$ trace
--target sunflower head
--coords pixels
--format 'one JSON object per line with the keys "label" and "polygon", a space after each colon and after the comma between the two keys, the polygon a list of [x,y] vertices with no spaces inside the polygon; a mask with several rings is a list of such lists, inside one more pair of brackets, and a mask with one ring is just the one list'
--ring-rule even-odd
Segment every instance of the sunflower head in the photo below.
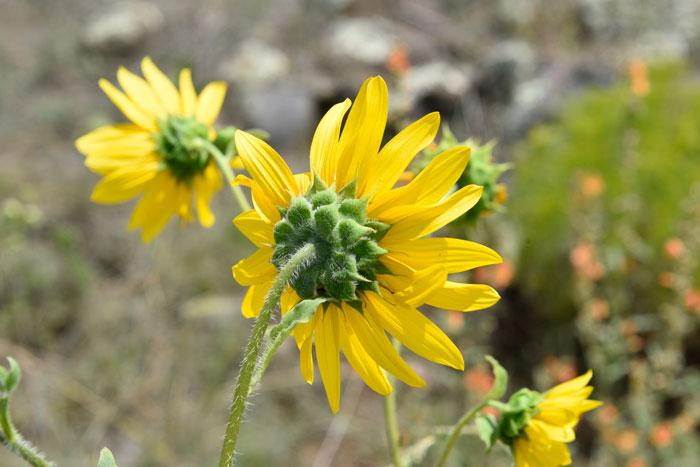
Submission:
{"label": "sunflower head", "polygon": [[501,418],[497,421],[492,415],[482,416],[479,423],[480,432],[488,434],[481,439],[490,439],[489,448],[498,439],[512,448],[517,467],[532,467],[569,465],[572,461],[566,443],[576,440],[574,428],[578,424],[581,414],[600,406],[601,402],[588,399],[594,387],[588,385],[593,373],[589,370],[586,374],[561,384],[544,393],[540,393],[524,388],[515,393],[501,409]]}
{"label": "sunflower head", "polygon": [[116,72],[121,91],[106,79],[99,80],[99,85],[112,102],[120,109],[129,122],[100,127],[76,140],[76,148],[86,156],[85,163],[87,167],[104,177],[97,185],[92,195],[92,201],[109,204],[120,203],[141,196],[129,223],[129,229],[140,227],[144,242],[148,242],[167,224],[171,217],[178,216],[183,223],[193,221],[195,209],[201,224],[207,227],[213,225],[215,218],[209,207],[211,196],[223,185],[215,162],[203,145],[219,142],[225,146],[232,138],[230,130],[227,139],[218,137],[213,127],[222,105],[226,91],[226,84],[222,82],[209,83],[198,95],[195,90],[189,68],[181,70],[179,77],[179,89],[147,56],[141,63],[143,78],[122,67]]}
{"label": "sunflower head", "polygon": [[293,174],[281,156],[265,142],[239,129],[235,135],[235,145],[251,178],[239,175],[235,182],[250,188],[255,209],[240,214],[233,222],[259,249],[233,267],[233,276],[242,286],[250,286],[241,307],[245,317],[257,316],[275,282],[294,254],[311,244],[316,256],[298,269],[280,298],[283,315],[303,299],[324,298],[309,321],[298,325],[292,333],[299,347],[301,375],[311,384],[314,378],[313,348],[331,408],[336,413],[340,398],[340,351],[370,387],[382,395],[392,391],[385,371],[416,388],[426,384],[406,363],[386,336],[388,332],[417,355],[460,370],[465,367],[461,352],[439,328],[416,307],[424,305],[467,312],[489,307],[499,299],[497,292],[482,284],[465,284],[449,281],[447,275],[502,261],[499,255],[489,248],[465,240],[428,236],[472,208],[481,197],[482,187],[472,185],[450,192],[469,161],[470,149],[464,146],[452,147],[438,155],[408,185],[394,188],[415,155],[430,144],[439,128],[439,115],[432,112],[410,125],[382,146],[388,111],[388,89],[380,76],[366,79],[353,103],[349,99],[333,106],[320,121],[311,143],[308,172]]}
{"label": "sunflower head", "polygon": [[356,182],[352,182],[338,192],[333,187],[328,188],[319,176],[315,176],[314,183],[303,196],[293,197],[288,208],[281,210],[282,219],[276,223],[273,233],[276,245],[271,261],[279,271],[296,252],[307,244],[313,244],[316,252],[315,258],[303,266],[291,284],[301,299],[322,297],[338,301],[345,301],[361,308],[361,304],[356,292],[360,290],[370,290],[380,293],[376,275],[387,271],[377,260],[388,251],[376,244],[391,226],[367,217],[367,198],[356,199]]}

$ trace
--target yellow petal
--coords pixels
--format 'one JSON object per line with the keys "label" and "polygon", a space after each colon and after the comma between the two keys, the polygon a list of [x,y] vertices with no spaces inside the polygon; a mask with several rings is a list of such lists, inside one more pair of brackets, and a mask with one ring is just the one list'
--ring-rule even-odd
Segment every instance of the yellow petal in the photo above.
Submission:
{"label": "yellow petal", "polygon": [[575,434],[573,428],[578,421],[578,415],[572,411],[561,410],[557,411],[547,411],[538,413],[535,418],[530,420],[530,425],[534,426],[537,425],[545,432],[550,439],[561,442],[570,442],[575,440]]}
{"label": "yellow petal", "polygon": [[413,158],[433,140],[439,128],[440,118],[438,113],[434,112],[423,117],[410,125],[399,133],[384,146],[377,157],[377,162],[371,173],[371,177],[368,183],[368,188],[364,193],[373,193],[373,198],[389,190],[394,186]]}
{"label": "yellow petal", "polygon": [[276,206],[283,207],[289,206],[291,194],[299,192],[296,181],[290,169],[281,157],[265,142],[238,129],[235,134],[235,144],[246,168],[265,196],[269,198]]}
{"label": "yellow petal", "polygon": [[181,112],[184,117],[192,117],[194,116],[197,104],[197,95],[192,81],[191,70],[187,68],[181,70],[179,77],[179,81],[181,104]]}
{"label": "yellow petal", "polygon": [[347,99],[343,102],[335,105],[323,116],[315,132],[312,142],[310,152],[310,163],[311,171],[317,173],[329,187],[334,181],[337,157],[336,153],[340,131],[341,124],[344,116],[351,104],[351,100]]}
{"label": "yellow petal", "polygon": [[246,176],[241,174],[238,174],[231,183],[231,185],[236,186],[244,186],[250,188],[251,188],[253,184],[253,180]]}
{"label": "yellow petal", "polygon": [[308,384],[313,384],[314,378],[314,368],[312,352],[313,343],[313,339],[310,335],[307,339],[305,339],[300,347],[300,371],[303,378]]}
{"label": "yellow petal", "polygon": [[528,460],[527,448],[528,440],[521,438],[517,438],[514,443],[514,458],[516,467],[538,467],[531,464]]}
{"label": "yellow petal", "polygon": [[230,165],[231,167],[232,168],[236,170],[241,170],[245,168],[243,164],[242,160],[240,156],[236,156],[231,159]]}
{"label": "yellow petal", "polygon": [[571,389],[565,392],[552,393],[548,393],[546,399],[541,403],[546,406],[567,406],[571,408],[574,408],[589,397],[593,390],[593,386],[588,386],[577,389]]}
{"label": "yellow petal", "polygon": [[262,282],[268,277],[277,275],[277,270],[274,265],[270,262],[273,253],[273,249],[268,247],[261,247],[252,255],[238,262],[232,269],[234,278],[240,285],[247,286]]}
{"label": "yellow petal", "polygon": [[157,172],[158,161],[153,159],[133,166],[128,166],[111,172],[107,175],[96,185],[91,197],[92,201],[100,203],[111,204],[123,202],[135,196],[144,190],[145,186],[156,176]]}
{"label": "yellow petal", "polygon": [[581,403],[577,408],[578,413],[583,413],[594,409],[604,404],[603,403],[602,401],[592,400],[586,400]]}
{"label": "yellow petal", "polygon": [[389,243],[396,243],[401,241],[414,239],[424,236],[437,230],[463,214],[476,204],[481,196],[484,187],[470,185],[461,189],[443,201],[433,206],[428,207],[418,206],[401,206],[387,210],[378,219],[393,226],[387,233],[382,241]]}
{"label": "yellow petal", "polygon": [[210,200],[215,192],[220,189],[223,183],[219,172],[214,162],[210,162],[202,173],[195,176],[194,181],[195,201],[198,217],[201,225],[205,227],[209,227],[215,223],[215,217],[209,207]]}
{"label": "yellow petal", "polygon": [[386,254],[380,257],[380,262],[390,270],[393,275],[398,276],[402,276],[410,280],[416,271],[416,270],[401,261],[396,259],[395,255]]}
{"label": "yellow petal", "polygon": [[340,375],[339,342],[338,334],[339,330],[339,311],[336,306],[331,305],[317,322],[315,330],[316,346],[316,356],[320,373],[331,409],[335,414],[339,410],[340,392]]}
{"label": "yellow petal", "polygon": [[352,330],[351,326],[346,326],[344,319],[340,319],[340,333],[339,331],[341,346],[347,360],[353,368],[367,384],[371,388],[378,393],[384,395],[390,394],[392,390],[391,386],[383,370],[369,355],[364,349]]}
{"label": "yellow petal", "polygon": [[117,78],[120,85],[130,99],[134,103],[150,116],[163,119],[167,117],[167,112],[159,102],[146,81],[142,78],[132,73],[123,67],[119,67],[117,74]]}
{"label": "yellow petal", "polygon": [[435,264],[443,265],[446,269],[448,274],[464,271],[483,266],[502,262],[501,258],[496,252],[489,248],[474,242],[452,238],[423,238],[415,240],[393,243],[381,241],[379,245],[390,251],[387,255],[404,263],[417,270],[423,269]]}
{"label": "yellow petal", "polygon": [[311,173],[300,173],[298,174],[293,174],[298,187],[298,192],[293,194],[296,196],[305,194],[311,186]]}
{"label": "yellow petal", "polygon": [[177,196],[177,182],[166,170],[158,173],[151,183],[149,183],[144,194],[137,204],[133,213],[128,227],[130,230],[140,226],[142,239],[144,243],[148,243],[155,235],[161,231],[175,212],[178,206],[174,201]]}
{"label": "yellow petal", "polygon": [[445,151],[434,158],[424,170],[419,173],[417,177],[407,185],[376,196],[368,208],[368,215],[375,218],[388,209],[394,206],[411,204],[426,205],[431,205],[438,202],[451,190],[462,174],[468,162],[471,149],[465,146],[460,146]]}
{"label": "yellow petal", "polygon": [[436,264],[416,272],[411,279],[410,286],[400,291],[395,297],[404,303],[412,307],[417,307],[423,305],[426,299],[439,289],[443,287],[447,279],[447,272],[444,266],[440,264]]}
{"label": "yellow petal", "polygon": [[414,387],[424,387],[425,383],[408,365],[401,357],[395,349],[387,337],[384,331],[376,322],[370,313],[366,313],[363,315],[353,308],[343,303],[343,310],[346,320],[346,325],[350,327],[362,346],[374,361],[387,371],[403,381],[407,384]]}
{"label": "yellow petal", "polygon": [[220,112],[225,96],[227,88],[226,82],[212,82],[205,86],[199,96],[197,103],[195,116],[196,120],[208,126],[212,126]]}
{"label": "yellow petal", "polygon": [[145,57],[142,61],[141,66],[143,74],[149,83],[154,94],[158,99],[162,107],[170,114],[177,115],[180,111],[180,96],[177,89],[167,76],[159,69],[155,65],[149,57]]}
{"label": "yellow petal", "polygon": [[121,111],[127,118],[140,127],[150,132],[156,132],[157,128],[155,118],[142,110],[131,101],[126,95],[105,79],[99,80],[99,86],[108,97]]}
{"label": "yellow petal", "polygon": [[176,212],[181,219],[181,227],[185,226],[187,222],[191,222],[194,220],[192,212],[192,191],[188,185],[184,183],[178,183],[177,186],[176,198],[175,202],[177,206],[176,208]]}
{"label": "yellow petal", "polygon": [[[301,301],[300,297],[297,294],[290,286],[287,286],[280,299],[280,306],[281,314],[283,315],[289,311],[297,304]],[[301,323],[294,329],[301,329],[299,327],[309,323]]]}
{"label": "yellow petal", "polygon": [[438,290],[428,297],[425,302],[429,305],[439,308],[460,311],[473,311],[483,309],[491,306],[497,302],[500,298],[497,292],[492,288],[486,285],[478,284],[464,284],[447,281],[442,288]]}
{"label": "yellow petal", "polygon": [[252,242],[257,246],[274,246],[273,226],[263,219],[257,211],[253,209],[245,212],[238,215],[233,222],[240,231]]}
{"label": "yellow petal", "polygon": [[[131,155],[141,155],[153,151],[154,143],[151,138],[151,134],[139,126],[132,124],[117,124],[98,128],[77,139],[75,143],[77,150],[86,155],[106,154],[111,155],[120,154],[125,152]],[[120,149],[114,149],[115,144]]]}
{"label": "yellow petal", "polygon": [[589,369],[585,374],[571,380],[558,385],[553,388],[548,392],[548,396],[555,396],[564,395],[571,391],[580,389],[586,386],[590,381],[592,377],[592,370]]}
{"label": "yellow petal", "polygon": [[388,92],[384,80],[380,77],[373,77],[367,79],[362,86],[351,108],[345,125],[339,140],[336,176],[336,188],[341,188],[358,176],[358,194],[364,192],[366,185],[366,175],[370,173],[381,144],[388,114]]}
{"label": "yellow petal", "polygon": [[373,292],[364,292],[363,297],[368,305],[364,309],[372,315],[374,319],[392,335],[415,353],[429,360],[461,370],[464,370],[464,361],[461,353],[450,339],[433,323],[415,308],[408,306],[392,305]]}
{"label": "yellow petal", "polygon": [[251,196],[254,207],[266,221],[272,225],[276,224],[281,219],[279,210],[275,204],[263,191],[257,183],[253,182],[251,185]]}
{"label": "yellow petal", "polygon": [[265,301],[266,297],[270,290],[274,282],[274,281],[265,282],[251,285],[245,295],[241,308],[242,314],[247,318],[257,317],[259,314]]}

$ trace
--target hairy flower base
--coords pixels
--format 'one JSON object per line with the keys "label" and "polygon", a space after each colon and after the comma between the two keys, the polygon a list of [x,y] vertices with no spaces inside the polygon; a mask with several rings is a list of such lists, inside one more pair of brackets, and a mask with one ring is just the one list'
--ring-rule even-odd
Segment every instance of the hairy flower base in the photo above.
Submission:
{"label": "hairy flower base", "polygon": [[155,151],[162,156],[161,169],[168,169],[179,182],[191,183],[194,176],[205,169],[210,159],[210,153],[201,145],[200,140],[208,140],[208,130],[205,125],[190,117],[183,117],[176,115],[169,115],[166,119],[158,120],[159,132],[152,134],[155,142]]}
{"label": "hairy flower base", "polygon": [[304,196],[292,198],[289,209],[283,209],[284,217],[274,226],[274,239],[276,244],[271,261],[279,271],[294,254],[307,244],[314,244],[316,253],[315,259],[305,264],[290,284],[302,300],[321,297],[348,302],[357,308],[362,308],[356,290],[370,290],[380,293],[377,274],[391,273],[377,260],[388,251],[376,244],[391,227],[379,221],[368,220],[366,215],[367,199],[355,199],[355,181],[337,192],[332,188],[327,188],[322,180],[316,175],[313,185]]}

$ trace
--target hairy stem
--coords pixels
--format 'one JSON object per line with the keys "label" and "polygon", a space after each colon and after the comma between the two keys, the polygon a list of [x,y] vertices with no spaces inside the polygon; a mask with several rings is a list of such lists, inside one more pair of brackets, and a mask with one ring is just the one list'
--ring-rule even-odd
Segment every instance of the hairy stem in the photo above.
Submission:
{"label": "hairy stem", "polygon": [[231,185],[236,175],[230,165],[230,158],[226,157],[212,142],[204,139],[200,139],[203,145],[214,159],[218,166],[231,190],[232,193],[242,211],[247,211],[251,209],[251,206],[240,187],[236,185]]}
{"label": "hairy stem", "polygon": [[270,319],[280,300],[282,294],[286,286],[302,265],[306,263],[314,257],[315,251],[313,244],[308,244],[297,251],[282,269],[267,296],[246,348],[244,360],[240,370],[233,398],[228,425],[226,429],[219,465],[221,467],[229,467],[233,465],[237,440],[251,384],[251,380]]}
{"label": "hairy stem", "polygon": [[464,426],[476,416],[488,403],[482,402],[471,409],[461,418],[455,426],[446,444],[438,463],[438,467],[443,467],[445,464],[450,453],[461,433]]}
{"label": "hairy stem", "polygon": [[[394,467],[403,467],[403,463],[401,457],[399,445],[399,435],[397,418],[396,413],[396,391],[393,389],[391,393],[384,397],[383,404],[387,441],[392,463]],[[393,388],[395,379],[392,375],[386,374],[390,384]],[[401,343],[394,340],[394,345],[399,353],[401,349]]]}
{"label": "hairy stem", "polygon": [[12,452],[20,457],[30,465],[36,467],[51,467],[55,465],[48,461],[28,443],[22,437],[17,431],[12,423],[9,412],[9,397],[0,399],[0,442],[4,445]]}

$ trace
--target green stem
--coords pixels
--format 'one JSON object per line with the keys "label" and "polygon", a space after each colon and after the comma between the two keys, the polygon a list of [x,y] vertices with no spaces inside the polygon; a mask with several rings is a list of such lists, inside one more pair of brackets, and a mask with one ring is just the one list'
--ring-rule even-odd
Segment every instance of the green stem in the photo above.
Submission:
{"label": "green stem", "polygon": [[[397,418],[396,413],[396,392],[393,388],[395,382],[395,378],[387,373],[387,378],[392,388],[392,392],[384,397],[383,404],[387,440],[391,458],[394,467],[403,467],[403,463],[401,457],[399,445],[399,435]],[[394,340],[394,345],[399,353],[401,349],[401,343]]]}
{"label": "green stem", "polygon": [[239,206],[242,211],[247,211],[251,209],[251,206],[240,187],[236,185],[231,185],[235,178],[235,173],[230,165],[230,160],[210,141],[203,139],[201,139],[202,144],[209,152],[216,162],[224,176]]}
{"label": "green stem", "polygon": [[449,438],[438,463],[438,467],[442,467],[444,466],[451,451],[456,441],[459,437],[464,426],[476,416],[488,403],[483,402],[476,406],[475,406],[469,411],[459,420],[451,434],[450,438]]}
{"label": "green stem", "polygon": [[0,399],[0,443],[6,446],[9,450],[23,459],[30,465],[37,467],[51,467],[55,465],[48,461],[29,444],[22,437],[17,431],[12,423],[9,412],[9,397]]}
{"label": "green stem", "polygon": [[238,379],[233,398],[228,425],[226,431],[219,463],[219,467],[229,467],[233,465],[237,440],[249,392],[252,377],[258,357],[271,316],[278,304],[287,284],[298,271],[301,266],[313,258],[315,254],[315,247],[311,244],[307,244],[295,253],[281,270],[270,291],[266,298],[246,348],[244,360],[240,370]]}

